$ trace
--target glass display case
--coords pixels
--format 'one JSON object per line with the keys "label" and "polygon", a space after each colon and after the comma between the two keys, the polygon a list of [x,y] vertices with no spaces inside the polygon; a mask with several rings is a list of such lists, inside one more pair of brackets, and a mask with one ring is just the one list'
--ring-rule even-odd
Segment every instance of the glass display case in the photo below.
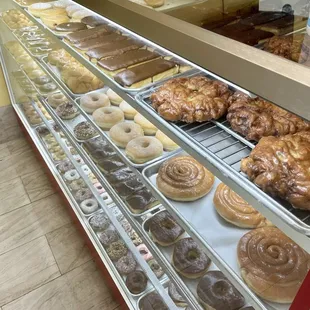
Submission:
{"label": "glass display case", "polygon": [[304,292],[309,268],[310,203],[309,176],[307,168],[310,145],[310,110],[307,105],[309,90],[306,25],[308,18],[307,6],[300,2],[234,1],[151,0],[127,1],[65,1],[7,0],[0,3],[1,59],[13,107],[63,192],[79,222],[130,309],[279,309],[308,309],[310,305]]}

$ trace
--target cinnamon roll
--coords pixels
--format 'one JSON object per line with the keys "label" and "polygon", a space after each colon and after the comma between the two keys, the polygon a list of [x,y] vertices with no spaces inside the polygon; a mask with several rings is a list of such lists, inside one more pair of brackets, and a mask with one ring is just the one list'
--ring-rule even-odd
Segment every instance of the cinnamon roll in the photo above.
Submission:
{"label": "cinnamon roll", "polygon": [[238,254],[238,260],[242,277],[249,287],[259,296],[267,300],[280,303],[291,303],[293,300],[310,268],[309,260],[310,256],[300,247],[284,234],[277,227],[263,227],[251,231],[246,234],[240,239],[237,250]]}
{"label": "cinnamon roll", "polygon": [[269,221],[255,209],[245,201],[237,194],[233,191],[225,184],[222,183],[218,185],[215,193],[213,201],[218,214],[222,217],[228,222],[237,226],[245,228],[252,228],[268,226],[272,226],[272,223]]}
{"label": "cinnamon roll", "polygon": [[206,195],[212,188],[214,181],[214,175],[210,172],[193,158],[189,156],[178,156],[170,159],[163,163],[159,170],[157,177],[157,187],[166,197],[178,201],[194,201]]}

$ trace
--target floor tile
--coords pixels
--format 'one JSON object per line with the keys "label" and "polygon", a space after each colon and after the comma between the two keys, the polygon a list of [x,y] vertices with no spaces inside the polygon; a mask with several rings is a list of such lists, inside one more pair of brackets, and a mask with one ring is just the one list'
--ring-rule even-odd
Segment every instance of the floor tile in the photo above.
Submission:
{"label": "floor tile", "polygon": [[[9,157],[5,157],[1,162],[0,160],[0,183],[6,182],[15,178],[19,177],[19,176],[14,165],[14,162],[11,156],[7,156]],[[1,136],[1,133],[0,135]],[[1,140],[1,137],[0,138]]]}
{"label": "floor tile", "polygon": [[56,192],[56,189],[53,187],[51,182],[47,176],[44,172],[44,170],[37,170],[36,172],[26,175],[21,178],[24,185],[26,191],[29,197],[32,202],[39,200],[48,196]]}
{"label": "floor tile", "polygon": [[0,143],[0,161],[9,156],[10,154],[9,148],[8,147],[6,143],[2,143],[1,145]]}
{"label": "floor tile", "polygon": [[117,302],[114,301],[98,269],[93,261],[89,262],[50,282],[18,299],[3,307],[3,310],[53,310],[57,309],[66,310],[100,310],[116,310],[119,306]]}
{"label": "floor tile", "polygon": [[0,256],[0,305],[3,305],[33,290],[59,276],[60,273],[49,246],[45,237],[44,236],[37,239],[28,244],[26,244]]}
{"label": "floor tile", "polygon": [[6,252],[16,247],[35,239],[64,225],[70,222],[71,218],[67,212],[62,200],[55,194],[8,213],[0,216],[0,253]]}
{"label": "floor tile", "polygon": [[8,142],[7,145],[8,148],[11,154],[11,155],[15,155],[23,153],[26,151],[31,150],[31,147],[29,143],[26,139],[27,138],[20,138]]}
{"label": "floor tile", "polygon": [[23,184],[21,178],[17,178],[10,180],[3,183],[0,183],[0,215],[14,210],[18,208],[28,204],[31,202],[26,192]]}
{"label": "floor tile", "polygon": [[71,270],[89,261],[92,257],[89,250],[84,241],[82,237],[80,236],[78,231],[73,224],[70,223],[54,231],[47,234],[46,236],[57,263],[62,274],[66,273]]}

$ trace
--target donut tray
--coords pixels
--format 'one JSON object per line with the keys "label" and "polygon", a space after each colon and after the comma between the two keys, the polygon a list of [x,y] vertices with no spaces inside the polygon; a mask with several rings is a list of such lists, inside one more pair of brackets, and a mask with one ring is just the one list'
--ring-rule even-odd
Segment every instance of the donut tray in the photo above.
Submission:
{"label": "donut tray", "polygon": [[[212,248],[230,268],[230,273],[235,277],[241,278],[240,272],[237,259],[237,246],[241,237],[250,230],[237,227],[227,222],[218,215],[213,204],[213,199],[217,186],[222,182],[216,178],[212,189],[207,195],[200,199],[192,202],[185,202],[173,201],[165,197],[161,194],[156,185],[156,179],[160,166],[166,161],[164,159],[144,169],[142,174],[148,184],[151,186],[154,196],[160,200],[165,208],[176,218],[178,219],[178,223],[182,222],[186,227],[186,231],[191,232],[190,234],[195,240],[202,239],[202,243]],[[282,310],[289,310],[289,304],[278,304],[268,302],[268,304],[275,309]],[[179,155],[187,155],[184,151]],[[172,155],[170,158],[176,157]]]}
{"label": "donut tray", "polygon": [[[162,155],[154,159],[142,164],[138,164],[129,159],[126,155],[125,149],[117,147],[120,151],[123,156],[127,158],[128,159],[126,160],[130,162],[130,165],[136,168],[141,170],[148,166],[148,165],[161,159],[177,153],[181,150],[179,149],[170,152],[164,151]],[[108,141],[112,142],[113,143],[109,136],[109,132],[110,131],[101,129],[96,125],[97,130],[99,130],[104,133],[104,134]],[[87,93],[90,94],[97,92],[101,92],[106,93],[108,89],[109,88],[105,88],[95,91]],[[95,123],[93,120],[92,115],[87,115],[84,111],[83,115],[87,117],[84,118],[89,118],[94,125]],[[81,107],[80,106],[80,98],[77,98],[75,101],[81,110],[83,111]],[[125,122],[131,122],[135,122],[132,120],[125,120]]]}

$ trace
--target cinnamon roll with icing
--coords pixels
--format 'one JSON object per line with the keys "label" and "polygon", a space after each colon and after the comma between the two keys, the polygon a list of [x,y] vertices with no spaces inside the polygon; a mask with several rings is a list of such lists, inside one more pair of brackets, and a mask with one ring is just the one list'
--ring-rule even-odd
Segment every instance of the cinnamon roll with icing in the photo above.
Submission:
{"label": "cinnamon roll with icing", "polygon": [[261,214],[227,186],[226,184],[220,183],[217,188],[213,200],[217,213],[228,222],[234,225],[245,228],[254,228],[268,226],[272,226],[272,223],[269,221]]}
{"label": "cinnamon roll with icing", "polygon": [[156,181],[158,189],[167,197],[173,200],[180,201],[194,201],[206,195],[212,188],[214,181],[214,175],[210,172],[193,158],[189,156],[178,156],[170,159],[163,163],[159,170]]}
{"label": "cinnamon roll with icing", "polygon": [[263,227],[251,231],[246,234],[240,239],[237,250],[239,264],[242,277],[249,287],[259,296],[269,301],[281,303],[291,303],[294,299],[302,283],[310,268],[309,260],[310,256],[299,246],[289,238],[276,227]]}

